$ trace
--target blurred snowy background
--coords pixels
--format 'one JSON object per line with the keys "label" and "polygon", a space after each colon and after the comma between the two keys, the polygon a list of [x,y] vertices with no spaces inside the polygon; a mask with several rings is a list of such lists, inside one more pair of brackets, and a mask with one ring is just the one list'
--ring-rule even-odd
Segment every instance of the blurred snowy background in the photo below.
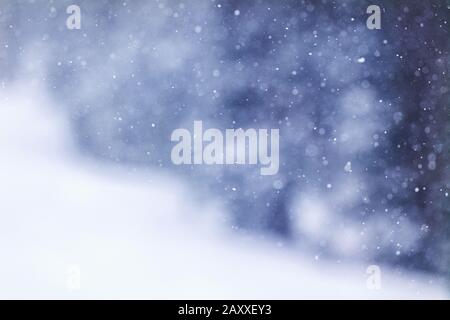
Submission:
{"label": "blurred snowy background", "polygon": [[[450,4],[445,1],[219,1],[77,1],[81,9],[81,30],[66,29],[68,1],[0,1],[0,297],[119,298],[446,298],[450,259],[450,158],[449,34]],[[174,167],[170,160],[170,133],[178,127],[192,128],[193,120],[203,120],[206,126],[220,128],[280,128],[280,174],[262,177],[256,168],[211,166]],[[382,7],[382,30],[368,30],[366,8],[373,3]],[[376,291],[367,286],[369,264],[381,267],[381,287]]]}

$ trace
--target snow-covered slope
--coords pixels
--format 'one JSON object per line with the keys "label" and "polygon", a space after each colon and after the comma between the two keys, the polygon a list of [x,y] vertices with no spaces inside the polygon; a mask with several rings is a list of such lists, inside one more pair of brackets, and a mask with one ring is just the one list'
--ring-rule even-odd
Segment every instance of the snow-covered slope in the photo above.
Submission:
{"label": "snow-covered slope", "polygon": [[359,264],[347,265],[324,261],[285,247],[274,245],[275,241],[243,239],[226,231],[225,214],[213,203],[196,202],[195,191],[178,178],[164,173],[113,167],[79,157],[71,141],[69,124],[41,89],[31,81],[0,88],[0,298],[210,298],[256,299],[287,298],[448,298],[448,292],[437,280],[429,276],[395,272],[381,265],[381,290],[368,290],[367,283],[366,265]]}

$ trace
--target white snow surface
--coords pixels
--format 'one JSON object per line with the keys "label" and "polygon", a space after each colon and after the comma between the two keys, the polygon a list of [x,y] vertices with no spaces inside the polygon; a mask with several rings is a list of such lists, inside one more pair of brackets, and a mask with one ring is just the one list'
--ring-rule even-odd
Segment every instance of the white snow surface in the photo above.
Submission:
{"label": "white snow surface", "polygon": [[0,90],[0,298],[87,299],[108,298],[141,299],[312,299],[316,298],[371,299],[401,299],[405,298],[448,299],[448,291],[441,280],[430,275],[394,270],[381,265],[381,290],[369,290],[366,285],[368,265],[361,263],[340,263],[322,258],[303,250],[277,245],[277,240],[246,237],[230,232],[226,220],[226,212],[216,205],[212,196],[210,202],[200,201],[187,182],[176,176],[161,172],[115,166],[91,160],[78,154],[72,141],[70,125],[60,108],[51,101],[37,82],[28,81],[4,86]]}

